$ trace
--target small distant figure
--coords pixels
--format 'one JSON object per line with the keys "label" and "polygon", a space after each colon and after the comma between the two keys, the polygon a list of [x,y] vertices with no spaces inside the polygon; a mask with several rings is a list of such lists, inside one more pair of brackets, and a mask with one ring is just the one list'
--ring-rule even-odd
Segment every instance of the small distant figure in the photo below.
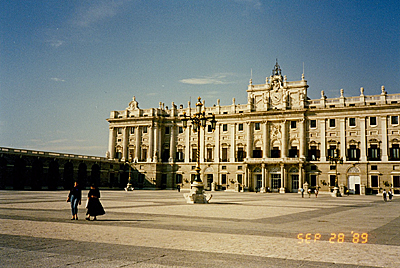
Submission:
{"label": "small distant figure", "polygon": [[68,196],[67,201],[71,203],[71,208],[72,216],[71,220],[78,220],[78,204],[81,205],[81,190],[79,186],[78,187],[78,182],[74,182],[74,186],[71,188]]}
{"label": "small distant figure", "polygon": [[302,188],[300,189],[301,193],[301,197],[304,198],[304,189]]}
{"label": "small distant figure", "polygon": [[179,193],[180,191],[180,185],[177,185],[177,189]]}
{"label": "small distant figure", "polygon": [[390,189],[388,192],[388,197],[389,201],[392,201],[393,195],[392,191]]}
{"label": "small distant figure", "polygon": [[382,193],[384,202],[388,201],[387,200],[387,194],[385,188]]}
{"label": "small distant figure", "polygon": [[311,189],[308,189],[308,194],[310,199],[311,193]]}
{"label": "small distant figure", "polygon": [[91,184],[91,188],[88,193],[87,211],[86,216],[87,214],[86,220],[90,220],[90,217],[93,216],[93,220],[97,220],[96,216],[103,215],[105,214],[103,207],[100,202],[99,197],[100,199],[100,192],[96,186]]}
{"label": "small distant figure", "polygon": [[319,192],[318,189],[315,189],[314,193],[315,191],[315,197],[317,198]]}
{"label": "small distant figure", "polygon": [[348,188],[346,191],[347,196],[349,196],[349,192],[350,193]]}

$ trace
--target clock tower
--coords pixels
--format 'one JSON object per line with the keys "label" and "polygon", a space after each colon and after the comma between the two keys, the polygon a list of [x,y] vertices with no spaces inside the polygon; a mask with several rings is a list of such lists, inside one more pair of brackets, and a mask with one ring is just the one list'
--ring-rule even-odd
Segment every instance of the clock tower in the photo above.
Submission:
{"label": "clock tower", "polygon": [[307,90],[308,86],[303,73],[301,81],[288,82],[286,76],[282,76],[280,67],[277,60],[272,72],[272,76],[266,78],[266,83],[259,85],[253,85],[251,80],[247,90],[248,96],[248,105],[252,111],[278,110],[295,109],[301,109],[305,107],[305,101],[307,97]]}

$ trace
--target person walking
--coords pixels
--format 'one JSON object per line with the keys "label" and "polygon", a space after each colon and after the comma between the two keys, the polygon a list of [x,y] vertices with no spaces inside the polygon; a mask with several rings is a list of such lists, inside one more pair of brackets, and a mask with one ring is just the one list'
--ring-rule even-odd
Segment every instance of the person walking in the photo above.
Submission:
{"label": "person walking", "polygon": [[387,194],[385,188],[382,193],[384,202],[388,201],[387,200]]}
{"label": "person walking", "polygon": [[78,204],[81,205],[81,190],[78,184],[78,182],[74,182],[74,186],[71,188],[68,196],[67,201],[71,203],[71,208],[72,216],[71,220],[78,220]]}
{"label": "person walking", "polygon": [[301,193],[301,197],[304,198],[304,189],[302,188],[300,189]]}
{"label": "person walking", "polygon": [[105,214],[104,208],[100,202],[100,192],[98,188],[94,185],[91,185],[91,188],[88,193],[87,211],[86,216],[87,214],[86,220],[90,220],[90,217],[93,216],[93,220],[97,220],[96,216],[103,215]]}
{"label": "person walking", "polygon": [[391,188],[388,192],[388,195],[389,201],[392,201],[393,194],[391,190]]}
{"label": "person walking", "polygon": [[308,189],[308,194],[310,199],[311,193],[311,189]]}
{"label": "person walking", "polygon": [[318,189],[315,189],[314,193],[315,191],[315,197],[317,198],[319,192]]}

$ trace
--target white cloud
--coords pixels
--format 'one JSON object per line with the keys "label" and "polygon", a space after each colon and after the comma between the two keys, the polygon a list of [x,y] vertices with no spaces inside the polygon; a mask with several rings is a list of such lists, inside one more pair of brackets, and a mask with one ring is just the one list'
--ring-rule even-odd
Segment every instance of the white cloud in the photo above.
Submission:
{"label": "white cloud", "polygon": [[64,43],[64,41],[56,39],[52,39],[54,40],[49,40],[47,41],[51,47],[53,47],[57,48],[63,45]]}
{"label": "white cloud", "polygon": [[54,77],[49,79],[53,80],[51,81],[60,82],[65,82],[65,80],[63,79],[58,78]]}
{"label": "white cloud", "polygon": [[199,85],[210,85],[208,84],[217,85],[231,84],[234,82],[230,81],[227,81],[227,77],[233,74],[217,74],[212,76],[208,76],[197,78],[188,78],[179,80],[179,82],[186,84]]}
{"label": "white cloud", "polygon": [[128,0],[122,0],[118,1],[112,0],[103,0],[101,1],[94,1],[93,5],[83,7],[79,10],[73,20],[73,24],[79,27],[83,27],[83,28],[92,26],[100,21],[105,19],[114,17],[118,12],[120,6],[124,4]]}

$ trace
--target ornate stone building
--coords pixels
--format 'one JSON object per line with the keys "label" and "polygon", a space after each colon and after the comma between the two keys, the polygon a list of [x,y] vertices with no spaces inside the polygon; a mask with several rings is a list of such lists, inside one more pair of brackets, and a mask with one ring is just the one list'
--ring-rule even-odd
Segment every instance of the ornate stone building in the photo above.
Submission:
{"label": "ornate stone building", "polygon": [[190,188],[190,183],[194,178],[197,154],[200,158],[202,179],[208,189],[214,190],[297,192],[302,185],[330,192],[337,183],[342,193],[347,189],[354,194],[376,193],[384,188],[393,188],[397,193],[400,189],[400,137],[399,132],[400,94],[387,94],[383,85],[378,95],[366,96],[362,87],[359,96],[345,97],[341,89],[339,98],[328,99],[322,90],[320,99],[312,100],[307,97],[308,86],[303,74],[300,81],[287,81],[286,76],[282,76],[280,67],[276,63],[271,76],[266,78],[265,84],[255,85],[250,81],[247,90],[247,104],[237,105],[234,98],[231,105],[221,106],[219,101],[211,107],[202,106],[206,115],[215,114],[217,124],[215,132],[208,125],[200,132],[200,153],[197,153],[197,136],[193,132],[190,125],[185,130],[180,119],[184,112],[188,115],[194,113],[195,108],[172,105],[170,109],[161,102],[158,108],[139,109],[135,96],[124,111],[112,111],[109,120],[109,158],[131,163],[138,172],[133,178],[134,187],[174,188],[178,185],[184,188]]}

